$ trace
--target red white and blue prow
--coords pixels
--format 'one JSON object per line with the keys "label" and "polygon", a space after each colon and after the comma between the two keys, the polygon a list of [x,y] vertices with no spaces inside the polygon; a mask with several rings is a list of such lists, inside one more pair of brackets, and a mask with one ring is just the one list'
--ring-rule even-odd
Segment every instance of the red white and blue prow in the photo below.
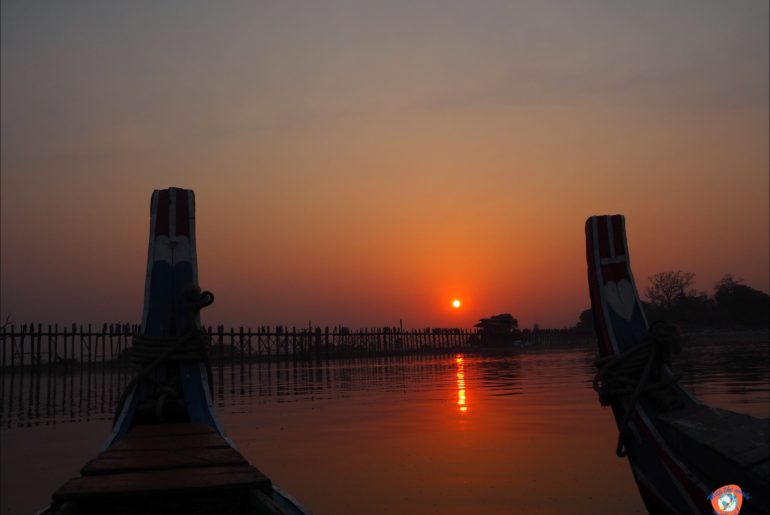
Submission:
{"label": "red white and blue prow", "polygon": [[[644,502],[651,513],[680,514],[711,513],[709,495],[724,484],[736,484],[755,495],[750,504],[745,504],[741,513],[767,513],[770,478],[770,462],[768,458],[768,438],[770,422],[749,416],[704,405],[672,379],[671,367],[664,365],[660,371],[661,383],[670,382],[665,387],[665,394],[677,402],[667,406],[657,402],[654,395],[620,395],[612,401],[611,406],[618,428],[629,412],[627,431],[621,433],[622,443]],[[617,358],[649,342],[649,327],[631,270],[624,217],[620,215],[591,216],[585,224],[589,290],[600,354],[606,358]]]}
{"label": "red white and blue prow", "polygon": [[[178,337],[193,324],[200,327],[200,318],[196,311],[193,321],[185,302],[185,294],[193,286],[198,286],[198,277],[195,232],[195,199],[193,190],[177,188],[154,190],[151,200],[149,241],[142,321],[142,335],[154,337]],[[220,434],[225,436],[213,409],[207,369],[201,360],[187,361],[172,361],[155,371],[155,381],[142,381],[129,394],[118,415],[112,432],[102,447],[107,448],[125,435],[135,424],[139,407],[147,400],[158,396],[159,385],[170,384],[181,391],[188,421],[205,423]]]}
{"label": "red white and blue prow", "polygon": [[619,354],[643,342],[647,336],[648,326],[644,310],[639,297],[630,267],[624,220],[622,214],[612,216],[596,216],[589,218],[586,225],[588,262],[589,266],[589,285],[596,327],[600,332],[599,342],[603,356],[611,356]]}

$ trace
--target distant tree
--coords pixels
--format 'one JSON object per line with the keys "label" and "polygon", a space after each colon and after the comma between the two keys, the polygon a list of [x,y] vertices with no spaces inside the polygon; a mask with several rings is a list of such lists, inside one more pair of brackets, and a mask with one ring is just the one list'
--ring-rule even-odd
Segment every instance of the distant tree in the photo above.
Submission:
{"label": "distant tree", "polygon": [[521,336],[521,332],[518,329],[518,320],[508,313],[504,313],[486,318],[483,318],[474,326],[479,329],[480,344],[485,345],[504,344],[509,343]]}
{"label": "distant tree", "polygon": [[740,279],[736,279],[730,274],[726,274],[716,283],[714,298],[719,318],[729,326],[763,326],[767,327],[770,322],[770,295],[742,284]]}
{"label": "distant tree", "polygon": [[654,306],[665,310],[669,310],[674,307],[675,303],[686,296],[690,287],[694,283],[695,274],[690,272],[685,272],[678,270],[659,273],[649,277],[650,286],[645,289],[645,294],[650,301]]}
{"label": "distant tree", "polygon": [[672,309],[669,318],[673,321],[682,324],[701,326],[709,326],[714,324],[717,310],[715,301],[704,292],[697,293],[693,291],[679,297]]}
{"label": "distant tree", "polygon": [[650,302],[642,300],[641,303],[647,319],[649,323],[660,320],[671,322],[667,316],[665,310]]}
{"label": "distant tree", "polygon": [[579,316],[579,320],[577,324],[576,323],[576,328],[584,330],[594,330],[594,318],[592,309],[588,309],[581,312]]}
{"label": "distant tree", "polygon": [[715,294],[717,293],[728,294],[733,292],[735,287],[739,285],[743,284],[743,279],[735,278],[732,273],[727,273],[715,284],[714,288]]}

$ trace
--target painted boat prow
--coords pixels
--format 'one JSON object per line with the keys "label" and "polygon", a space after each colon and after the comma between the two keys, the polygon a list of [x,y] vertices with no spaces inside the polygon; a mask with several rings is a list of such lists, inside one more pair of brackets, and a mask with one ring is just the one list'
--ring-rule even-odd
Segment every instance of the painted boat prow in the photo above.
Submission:
{"label": "painted boat prow", "polygon": [[[165,483],[147,483],[152,474],[161,474],[174,490],[170,503],[194,494],[232,501],[237,490],[240,501],[255,505],[244,513],[282,513],[288,515],[306,515],[311,512],[244,460],[220,424],[214,408],[206,351],[207,339],[201,328],[199,309],[213,302],[213,295],[199,289],[195,233],[195,197],[192,191],[180,187],[154,191],[151,198],[149,238],[141,332],[134,340],[132,348],[142,363],[143,371],[134,379],[122,398],[111,433],[103,443],[100,454],[83,468],[80,478],[73,478],[52,495],[52,505],[38,513],[47,514],[56,512],[79,513],[79,507],[108,502],[107,498],[134,502],[134,498],[122,493],[127,486],[148,499],[161,499],[167,487]],[[163,459],[131,470],[124,465],[139,454],[152,461],[150,449],[175,449],[180,438],[197,442],[174,451],[172,460]],[[205,453],[210,449],[218,457],[213,460],[188,457],[198,451]],[[103,475],[94,472],[94,463],[110,467]],[[114,461],[116,452],[124,457]],[[185,352],[176,352],[184,345]],[[174,464],[184,459],[184,465]]]}
{"label": "painted boat prow", "polygon": [[621,215],[590,217],[586,223],[587,253],[590,295],[596,328],[602,354],[606,356],[617,355],[643,343],[647,335],[648,325],[643,306],[640,299],[631,269],[625,229],[625,218]]}
{"label": "painted boat prow", "polygon": [[[643,500],[651,513],[688,514],[713,512],[708,496],[719,487],[732,482],[754,490],[755,498],[744,505],[742,513],[764,513],[768,511],[767,487],[770,483],[767,440],[770,429],[768,421],[711,407],[703,404],[677,382],[668,364],[660,366],[659,379],[667,396],[675,401],[664,407],[650,395],[618,395],[611,403],[613,415],[621,433],[618,448],[625,451]],[[650,329],[631,269],[625,220],[621,214],[589,217],[585,225],[589,289],[599,352],[605,363],[638,353],[653,344]],[[764,447],[749,457],[731,456],[733,438],[744,439]]]}
{"label": "painted boat prow", "polygon": [[[151,198],[149,237],[142,320],[142,334],[151,337],[178,337],[191,323],[200,329],[200,316],[197,312],[192,319],[185,305],[185,292],[192,286],[198,286],[195,213],[195,196],[192,190],[173,188],[154,191]],[[183,395],[190,421],[205,423],[225,438],[227,438],[214,409],[207,368],[199,361],[179,361],[156,373],[156,379],[162,382],[170,374],[179,374]],[[111,433],[101,446],[103,451],[125,436],[134,424],[138,407],[153,394],[153,384],[145,382],[136,385],[124,403]]]}

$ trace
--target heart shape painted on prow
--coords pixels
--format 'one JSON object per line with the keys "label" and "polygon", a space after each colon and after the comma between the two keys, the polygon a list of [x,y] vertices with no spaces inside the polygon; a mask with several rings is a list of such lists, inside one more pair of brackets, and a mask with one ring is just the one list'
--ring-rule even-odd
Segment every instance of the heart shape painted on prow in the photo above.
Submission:
{"label": "heart shape painted on prow", "polygon": [[631,283],[628,280],[624,279],[617,282],[608,282],[604,285],[603,292],[605,298],[610,307],[619,315],[626,320],[630,320],[633,313],[636,302],[636,297]]}

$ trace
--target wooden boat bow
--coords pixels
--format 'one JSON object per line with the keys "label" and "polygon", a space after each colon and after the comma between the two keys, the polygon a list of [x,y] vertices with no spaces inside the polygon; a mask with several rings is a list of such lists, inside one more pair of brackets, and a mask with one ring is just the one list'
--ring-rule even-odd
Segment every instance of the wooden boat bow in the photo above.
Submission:
{"label": "wooden boat bow", "polygon": [[121,397],[112,431],[103,444],[101,452],[81,469],[81,476],[68,481],[53,494],[51,506],[42,513],[59,515],[120,514],[174,514],[217,513],[239,515],[266,514],[309,515],[308,510],[273,484],[267,476],[248,463],[224,432],[212,403],[211,373],[206,354],[210,342],[200,323],[200,310],[212,304],[214,295],[199,288],[195,234],[195,199],[192,190],[171,188],[154,191],[151,201],[150,232],[141,334],[135,335],[131,352],[133,361],[140,369]]}
{"label": "wooden boat bow", "polygon": [[610,405],[619,431],[616,454],[627,457],[643,500],[650,513],[679,514],[713,513],[709,496],[723,485],[738,485],[753,496],[743,504],[742,513],[770,513],[770,421],[707,406],[680,385],[668,362],[668,356],[677,350],[678,340],[675,326],[662,323],[648,324],[631,270],[624,216],[620,215],[590,216],[585,225],[589,288],[600,357],[598,363],[600,370],[594,383],[603,405]]}

